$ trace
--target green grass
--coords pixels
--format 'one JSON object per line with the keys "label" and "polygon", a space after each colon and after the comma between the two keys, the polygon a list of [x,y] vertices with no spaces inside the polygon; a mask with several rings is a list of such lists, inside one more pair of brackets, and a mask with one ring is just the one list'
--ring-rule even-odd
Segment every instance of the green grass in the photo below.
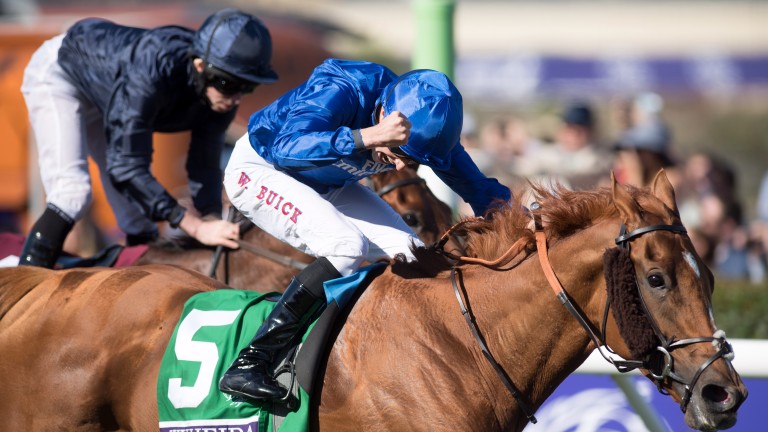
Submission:
{"label": "green grass", "polygon": [[713,303],[715,318],[718,328],[723,329],[729,338],[745,338],[768,339],[768,283],[756,285],[747,282],[727,280],[719,277],[716,281],[716,287],[714,292]]}

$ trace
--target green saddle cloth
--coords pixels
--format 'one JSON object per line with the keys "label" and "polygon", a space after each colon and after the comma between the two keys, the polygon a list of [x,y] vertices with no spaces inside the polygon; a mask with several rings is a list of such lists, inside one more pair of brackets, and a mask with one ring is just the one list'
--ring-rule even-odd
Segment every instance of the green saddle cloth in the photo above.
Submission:
{"label": "green saddle cloth", "polygon": [[[194,295],[186,304],[163,358],[157,384],[157,395],[159,415],[159,428],[161,432],[264,432],[278,429],[272,414],[271,403],[265,403],[263,407],[236,400],[218,390],[218,380],[238,355],[239,348],[248,344],[276,303],[264,300],[269,294],[262,294],[251,291],[223,289]],[[309,418],[309,396],[299,387],[297,408],[280,419],[279,431],[307,431]]]}

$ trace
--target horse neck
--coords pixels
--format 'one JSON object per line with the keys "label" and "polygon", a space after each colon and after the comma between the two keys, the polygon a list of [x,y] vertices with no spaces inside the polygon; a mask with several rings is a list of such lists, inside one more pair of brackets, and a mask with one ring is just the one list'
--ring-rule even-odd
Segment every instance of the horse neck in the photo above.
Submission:
{"label": "horse neck", "polygon": [[[462,314],[447,274],[426,278],[399,276],[388,272],[374,280],[352,309],[335,343],[328,362],[320,409],[321,423],[332,426],[334,419],[348,419],[348,415],[363,415],[385,404],[393,411],[387,414],[395,419],[420,417],[427,423],[453,422],[458,430],[522,430],[527,422],[525,415],[484,356]],[[490,351],[506,372],[529,406],[536,409],[566,377],[584,361],[590,352],[590,341],[586,333],[555,297],[543,274],[536,256],[531,256],[513,270],[496,271],[470,264],[461,268],[460,285],[465,288],[464,302],[469,308]],[[609,241],[605,228],[595,227],[555,243],[549,253],[554,270],[578,306],[584,310],[593,324],[598,322],[605,289],[601,279],[602,253]],[[456,412],[467,413],[468,425],[456,418]],[[374,428],[381,419],[377,418],[359,429]],[[432,365],[425,374],[425,365]]]}
{"label": "horse neck", "polygon": [[[594,347],[586,331],[559,301],[544,275],[537,256],[531,256],[517,268],[507,272],[497,272],[482,268],[472,269],[476,275],[467,276],[467,288],[473,308],[473,313],[490,350],[510,377],[513,384],[528,398],[527,403],[534,409],[540,406],[562,381],[586,359]],[[574,304],[583,312],[596,329],[600,327],[605,300],[602,255],[611,238],[608,226],[601,223],[555,243],[548,252],[552,268]],[[498,404],[496,412],[508,412],[507,421],[521,429],[526,425],[526,417],[489,364],[483,360],[481,367],[487,380],[497,383]]]}

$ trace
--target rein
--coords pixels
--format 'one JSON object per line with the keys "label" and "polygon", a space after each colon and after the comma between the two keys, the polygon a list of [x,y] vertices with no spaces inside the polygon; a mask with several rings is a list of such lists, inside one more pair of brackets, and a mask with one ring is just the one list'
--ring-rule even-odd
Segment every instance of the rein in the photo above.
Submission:
{"label": "rein", "polygon": [[[687,338],[675,341],[674,337],[669,339],[663,335],[653,317],[640,291],[640,285],[634,275],[635,282],[644,312],[651,324],[652,329],[659,342],[657,349],[664,357],[665,363],[659,374],[654,373],[650,356],[643,360],[617,360],[602,350],[613,352],[605,343],[608,312],[610,305],[607,299],[603,317],[601,336],[597,335],[586,318],[573,304],[555,274],[548,259],[546,238],[540,216],[534,215],[536,242],[540,264],[551,287],[560,301],[579,322],[587,333],[604,359],[615,366],[619,372],[624,373],[639,368],[646,369],[660,392],[665,393],[661,386],[664,380],[668,378],[685,385],[685,394],[680,403],[681,410],[685,412],[692,395],[693,388],[703,372],[713,363],[721,357],[727,360],[733,359],[733,351],[722,330],[717,330],[713,336]],[[701,365],[690,382],[686,382],[683,378],[674,372],[674,360],[671,353],[675,349],[698,343],[711,342],[719,350]],[[620,247],[629,250],[631,240],[653,231],[665,231],[682,234],[687,234],[685,228],[679,225],[651,225],[628,232],[626,226],[622,224],[620,233],[614,242]],[[538,208],[538,203],[534,203],[532,209]]]}
{"label": "rein", "polygon": [[[251,253],[268,259],[279,264],[299,270],[305,269],[307,264],[284,255],[276,253],[268,249],[240,239],[236,240],[241,249],[245,250]],[[225,256],[224,283],[228,284],[229,276],[229,265],[228,255],[230,251],[222,246],[217,246],[212,256],[211,265],[209,271],[208,276],[212,278],[216,277],[216,269],[223,253]],[[230,206],[226,221],[234,222],[238,211],[234,206]],[[245,219],[249,226],[245,230],[241,229],[241,235],[248,229],[254,227],[250,220]]]}
{"label": "rein", "polygon": [[446,257],[455,261],[480,265],[494,269],[501,269],[501,266],[508,264],[511,260],[522,252],[525,248],[528,240],[524,237],[519,239],[500,257],[492,261],[483,259],[458,255],[452,253],[444,250],[444,247],[450,239],[453,234],[462,226],[475,221],[481,220],[483,218],[470,218],[459,222],[450,227],[432,247],[437,252]]}
{"label": "rein", "polygon": [[417,177],[412,178],[404,179],[387,185],[377,190],[371,185],[369,186],[379,195],[377,196],[382,197],[392,191],[398,188],[409,185],[420,184],[426,184],[425,178]]}
{"label": "rein", "polygon": [[[534,410],[530,408],[521,392],[517,389],[503,368],[494,357],[481,335],[477,324],[469,308],[469,298],[463,283],[459,284],[461,269],[457,266],[462,262],[480,265],[497,270],[525,249],[526,242],[524,238],[518,239],[501,257],[492,261],[457,255],[443,249],[452,234],[460,227],[477,219],[467,219],[454,225],[445,232],[433,247],[437,252],[457,262],[451,268],[450,278],[454,292],[462,314],[476,342],[479,346],[483,355],[509,392],[515,399],[523,412],[531,423],[536,424],[537,420],[534,414]],[[466,305],[464,299],[466,297]]]}

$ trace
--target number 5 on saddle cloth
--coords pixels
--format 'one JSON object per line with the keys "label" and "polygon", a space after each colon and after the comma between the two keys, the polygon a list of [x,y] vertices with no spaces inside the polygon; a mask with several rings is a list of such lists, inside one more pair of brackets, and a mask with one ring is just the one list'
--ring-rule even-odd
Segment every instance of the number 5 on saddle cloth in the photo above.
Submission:
{"label": "number 5 on saddle cloth", "polygon": [[379,263],[362,268],[352,275],[326,282],[324,286],[329,305],[304,334],[302,344],[279,353],[284,360],[278,363],[275,374],[279,382],[290,389],[284,400],[255,405],[248,401],[235,399],[219,391],[217,383],[242,348],[247,345],[273,307],[279,293],[262,294],[251,291],[224,289],[198,294],[188,300],[164,354],[157,383],[157,394],[160,432],[178,432],[190,430],[225,430],[231,432],[302,431],[308,430],[310,403],[319,363],[323,362],[328,350],[326,345],[339,313],[359,289],[364,289],[387,265]]}

